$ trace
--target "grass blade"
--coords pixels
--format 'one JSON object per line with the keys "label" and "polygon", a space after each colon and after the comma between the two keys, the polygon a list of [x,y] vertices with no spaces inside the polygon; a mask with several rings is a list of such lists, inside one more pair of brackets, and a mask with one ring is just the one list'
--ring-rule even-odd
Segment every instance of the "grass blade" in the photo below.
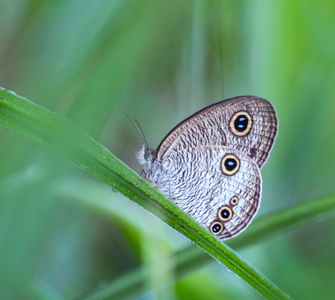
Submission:
{"label": "grass blade", "polygon": [[[266,238],[272,236],[303,226],[331,216],[335,213],[335,194],[331,194],[323,197],[317,198],[307,202],[268,215],[254,220],[253,222],[243,234],[227,242],[227,244],[235,249],[246,247]],[[98,288],[90,293],[85,299],[103,299],[106,297],[111,297],[114,299],[121,299],[124,297],[130,297],[144,292],[146,288],[144,276],[147,274],[143,266],[117,279]],[[176,260],[175,273],[177,278],[179,278],[195,269],[200,267],[213,260],[212,258],[196,246],[192,245],[173,254]],[[127,286],[123,285],[125,281],[129,284]]]}
{"label": "grass blade", "polygon": [[0,121],[4,126],[53,149],[65,156],[73,163],[108,184],[158,217],[175,229],[180,232],[217,260],[225,265],[267,299],[290,299],[288,295],[256,269],[249,264],[230,248],[213,236],[171,201],[166,198],[97,142],[67,119],[35,104],[4,89],[0,89]]}

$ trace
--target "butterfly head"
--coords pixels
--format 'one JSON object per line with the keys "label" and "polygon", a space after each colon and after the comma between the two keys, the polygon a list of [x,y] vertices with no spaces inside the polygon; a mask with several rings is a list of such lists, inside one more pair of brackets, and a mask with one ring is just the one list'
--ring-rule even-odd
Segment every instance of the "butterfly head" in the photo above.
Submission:
{"label": "butterfly head", "polygon": [[136,157],[138,162],[142,165],[147,165],[151,164],[154,159],[154,150],[148,147],[147,143],[146,142],[142,142],[137,148],[135,154]]}

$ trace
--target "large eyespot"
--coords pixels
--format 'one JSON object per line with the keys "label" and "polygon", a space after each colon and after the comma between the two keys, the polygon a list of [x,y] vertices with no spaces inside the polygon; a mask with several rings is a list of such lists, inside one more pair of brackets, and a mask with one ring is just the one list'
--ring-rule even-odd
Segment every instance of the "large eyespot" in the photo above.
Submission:
{"label": "large eyespot", "polygon": [[223,225],[219,222],[218,221],[214,221],[210,226],[210,231],[216,235],[220,234],[221,233],[223,229]]}
{"label": "large eyespot", "polygon": [[221,162],[221,169],[223,173],[230,176],[230,175],[234,175],[239,169],[240,165],[240,161],[239,160],[235,155],[229,154],[225,156],[224,156]]}
{"label": "large eyespot", "polygon": [[230,203],[232,206],[236,206],[237,205],[239,201],[238,197],[235,196],[230,199]]}
{"label": "large eyespot", "polygon": [[221,220],[225,222],[230,220],[232,218],[233,214],[232,210],[227,206],[222,206],[218,211],[218,216],[220,219]]}
{"label": "large eyespot", "polygon": [[237,112],[232,118],[229,124],[231,130],[233,134],[239,136],[243,136],[247,135],[250,131],[252,124],[252,120],[250,115],[245,111],[239,111],[241,112]]}

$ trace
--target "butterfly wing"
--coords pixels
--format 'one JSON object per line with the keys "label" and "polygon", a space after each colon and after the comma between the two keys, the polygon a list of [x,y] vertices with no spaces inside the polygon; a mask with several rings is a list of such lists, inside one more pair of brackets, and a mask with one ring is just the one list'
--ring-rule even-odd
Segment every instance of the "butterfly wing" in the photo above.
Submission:
{"label": "butterfly wing", "polygon": [[240,96],[219,102],[207,107],[191,116],[176,126],[163,140],[157,149],[156,155],[158,160],[163,161],[176,152],[190,148],[219,145],[233,148],[245,154],[255,161],[260,168],[264,165],[273,146],[277,133],[278,122],[275,109],[269,101],[255,96]]}
{"label": "butterfly wing", "polygon": [[151,181],[156,183],[159,190],[173,201],[187,213],[193,217],[201,224],[223,240],[230,238],[238,234],[246,228],[253,218],[259,207],[261,192],[261,176],[257,164],[246,155],[229,147],[221,146],[206,146],[177,151],[160,165],[161,171],[153,173],[155,178],[151,178]]}

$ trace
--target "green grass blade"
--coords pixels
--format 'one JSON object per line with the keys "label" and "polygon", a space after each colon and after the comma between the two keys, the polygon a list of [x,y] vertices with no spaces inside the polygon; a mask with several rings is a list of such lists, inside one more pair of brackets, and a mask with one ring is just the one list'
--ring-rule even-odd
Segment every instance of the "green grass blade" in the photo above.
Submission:
{"label": "green grass blade", "polygon": [[[335,211],[335,194],[331,194],[323,197],[317,198],[307,202],[268,215],[254,220],[253,222],[243,234],[227,242],[227,244],[235,249],[245,247],[253,244],[258,241],[274,235],[303,226],[334,215]],[[117,280],[96,289],[88,296],[84,299],[104,299],[104,297],[111,297],[114,299],[122,299],[122,297],[128,297],[144,292],[145,288],[145,277],[146,271],[144,267],[139,268],[125,275]],[[213,260],[211,257],[193,245],[174,253],[176,261],[175,272],[177,278],[178,278],[207,263]],[[123,283],[125,282],[131,283],[126,286]]]}
{"label": "green grass blade", "polygon": [[292,230],[304,225],[324,219],[335,214],[335,194],[331,194],[314,199],[297,205],[268,215],[257,219],[250,225],[247,231],[229,242],[229,245],[234,248],[247,246],[274,234],[277,234],[283,231]]}
{"label": "green grass blade", "polygon": [[0,121],[4,126],[40,143],[48,146],[67,157],[70,161],[116,189],[161,219],[175,229],[180,232],[213,257],[234,272],[263,296],[269,299],[289,299],[290,297],[261,273],[249,264],[231,249],[221,242],[165,197],[109,152],[106,148],[102,146],[64,117],[49,111],[29,101],[1,88],[0,93]]}

